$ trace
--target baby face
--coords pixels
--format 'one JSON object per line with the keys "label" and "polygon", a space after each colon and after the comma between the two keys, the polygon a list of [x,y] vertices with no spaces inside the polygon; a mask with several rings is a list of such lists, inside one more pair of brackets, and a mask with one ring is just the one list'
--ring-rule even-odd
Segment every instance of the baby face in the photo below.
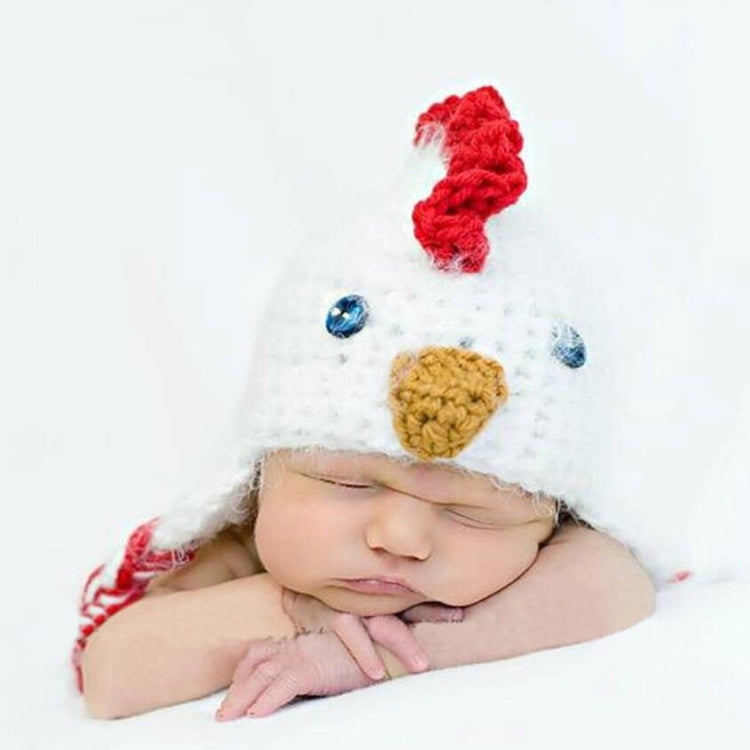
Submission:
{"label": "baby face", "polygon": [[[265,458],[255,531],[255,546],[266,571],[284,587],[316,597],[333,608],[364,616],[395,613],[424,602],[435,601],[454,606],[468,606],[510,584],[533,564],[541,544],[551,536],[554,526],[553,501],[546,498],[535,500],[514,485],[499,489],[486,476],[428,463],[402,464],[381,454],[282,450],[271,452]],[[380,577],[402,579],[411,590],[373,590],[370,583],[357,588],[341,579],[371,579]]]}

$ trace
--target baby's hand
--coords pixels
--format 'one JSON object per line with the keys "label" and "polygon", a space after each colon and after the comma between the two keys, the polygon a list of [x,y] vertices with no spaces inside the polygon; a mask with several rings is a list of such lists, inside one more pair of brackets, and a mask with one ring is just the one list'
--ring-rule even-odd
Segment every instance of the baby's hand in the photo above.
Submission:
{"label": "baby's hand", "polygon": [[230,688],[215,718],[221,720],[230,720],[244,716],[264,716],[272,713],[298,696],[309,695],[325,696],[334,695],[370,685],[374,682],[362,672],[344,644],[335,633],[311,633],[299,635],[291,639],[272,639],[256,640],[251,643],[245,656],[236,668]]}
{"label": "baby's hand", "polygon": [[[427,656],[405,622],[457,622],[463,618],[463,609],[432,603],[418,605],[397,615],[361,617],[334,610],[316,598],[283,589],[283,607],[293,621],[298,633],[295,638],[287,640],[264,639],[251,642],[245,656],[236,668],[230,688],[216,716],[220,720],[235,719],[244,714],[258,716],[271,713],[300,695],[333,695],[370,685],[386,675],[383,665],[373,645],[373,640],[384,646],[415,672],[422,671],[428,667]],[[419,654],[424,656],[424,661],[418,661]]]}
{"label": "baby's hand", "polygon": [[462,618],[463,610],[434,603],[421,604],[405,611],[400,616],[390,615],[362,617],[332,609],[319,599],[284,588],[282,597],[283,607],[294,623],[298,633],[310,633],[333,632],[341,639],[363,671],[373,680],[382,679],[386,675],[383,663],[375,648],[374,642],[388,649],[411,672],[422,672],[428,665],[427,655],[406,623],[426,621],[437,622],[456,621]]}

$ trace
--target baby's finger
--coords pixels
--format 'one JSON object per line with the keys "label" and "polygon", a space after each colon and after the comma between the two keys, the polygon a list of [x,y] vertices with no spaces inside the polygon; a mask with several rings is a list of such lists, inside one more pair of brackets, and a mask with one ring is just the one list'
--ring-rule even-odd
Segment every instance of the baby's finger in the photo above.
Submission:
{"label": "baby's finger", "polygon": [[396,616],[375,616],[365,618],[365,625],[373,640],[390,651],[408,668],[413,672],[420,672],[429,669],[429,657],[408,626]]}
{"label": "baby's finger", "polygon": [[241,683],[252,674],[257,665],[279,652],[278,645],[274,642],[273,638],[268,638],[261,641],[255,641],[250,644],[245,655],[237,665],[232,677],[232,683]]}
{"label": "baby's finger", "polygon": [[301,692],[301,685],[296,676],[288,671],[282,671],[275,679],[245,712],[247,716],[267,716],[291,701]]}
{"label": "baby's finger", "polygon": [[236,719],[243,715],[246,711],[276,678],[279,673],[287,666],[281,658],[261,663],[252,674],[240,682],[233,682],[222,704],[216,714],[216,718],[222,721]]}
{"label": "baby's finger", "polygon": [[406,610],[399,615],[400,619],[405,622],[459,622],[463,620],[464,614],[464,607],[452,607],[437,603],[425,603]]}
{"label": "baby's finger", "polygon": [[371,637],[361,618],[351,614],[342,614],[335,617],[332,623],[332,629],[345,645],[362,670],[373,680],[383,679],[386,675],[385,666],[376,650]]}

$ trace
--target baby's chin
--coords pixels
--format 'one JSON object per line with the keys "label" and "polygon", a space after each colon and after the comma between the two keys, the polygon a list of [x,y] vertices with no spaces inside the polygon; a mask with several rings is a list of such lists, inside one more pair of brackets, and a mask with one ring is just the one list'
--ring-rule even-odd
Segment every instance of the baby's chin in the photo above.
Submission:
{"label": "baby's chin", "polygon": [[365,593],[337,587],[326,587],[314,595],[330,607],[334,609],[364,617],[397,614],[426,600],[419,595],[398,595]]}

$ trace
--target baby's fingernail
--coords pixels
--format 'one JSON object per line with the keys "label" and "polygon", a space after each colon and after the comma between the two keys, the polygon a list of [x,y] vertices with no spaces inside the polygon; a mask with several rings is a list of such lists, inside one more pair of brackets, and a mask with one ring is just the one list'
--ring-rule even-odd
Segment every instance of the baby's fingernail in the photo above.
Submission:
{"label": "baby's fingernail", "polygon": [[421,655],[416,655],[413,660],[413,662],[416,668],[422,670],[429,668],[429,661],[425,656]]}
{"label": "baby's fingernail", "polygon": [[376,680],[380,680],[384,679],[387,675],[386,671],[381,668],[373,671],[371,678]]}

